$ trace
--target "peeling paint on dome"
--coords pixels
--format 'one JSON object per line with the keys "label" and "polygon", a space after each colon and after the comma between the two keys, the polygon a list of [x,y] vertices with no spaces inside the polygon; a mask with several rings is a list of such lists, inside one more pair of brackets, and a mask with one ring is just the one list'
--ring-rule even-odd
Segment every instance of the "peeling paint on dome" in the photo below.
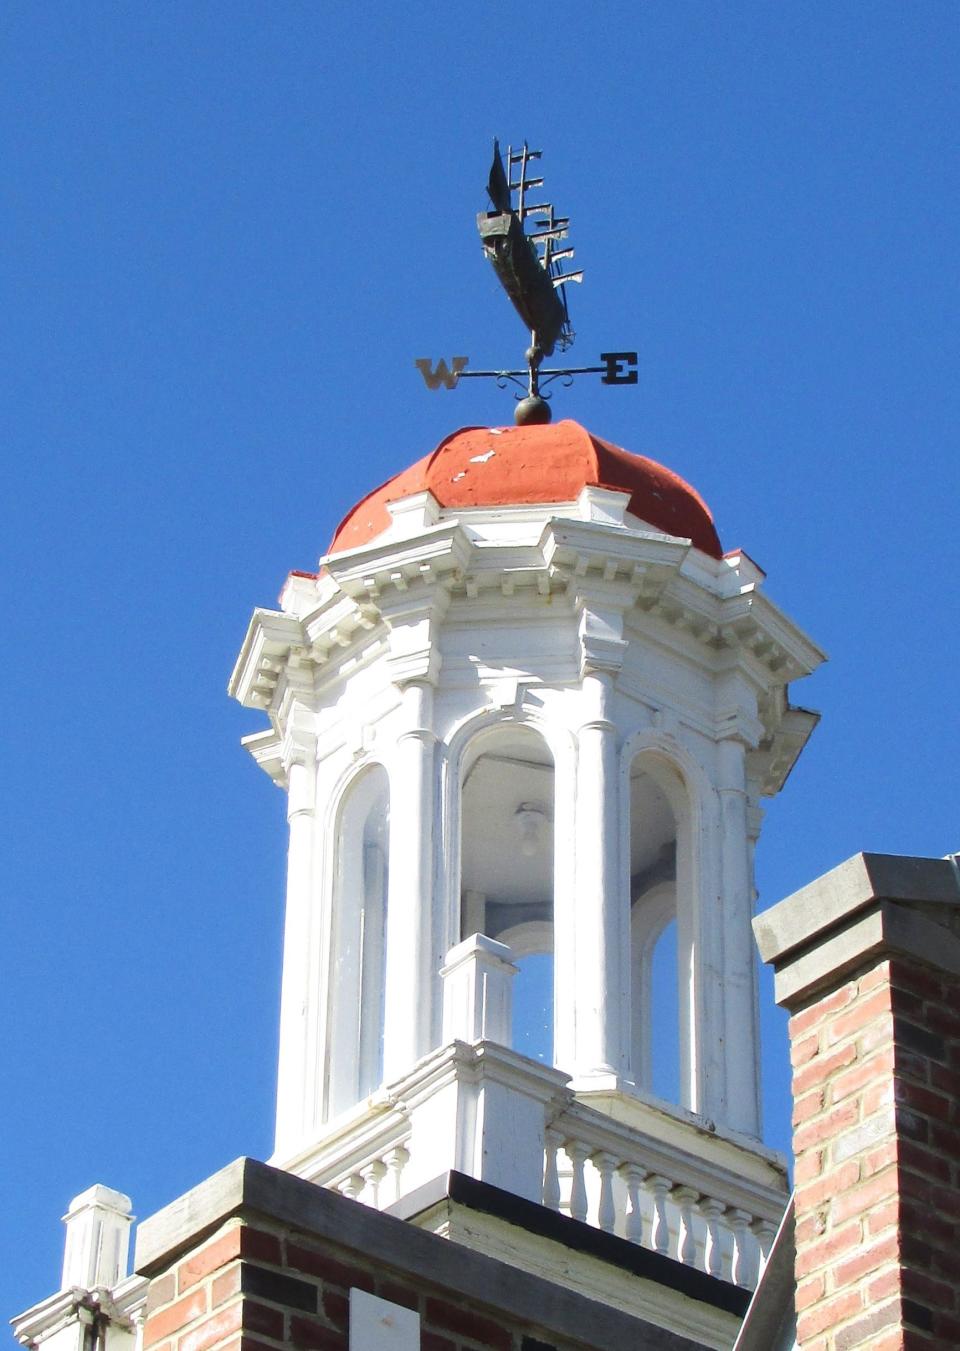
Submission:
{"label": "peeling paint on dome", "polygon": [[[629,493],[628,512],[666,534],[691,540],[695,546],[716,559],[723,556],[710,511],[695,489],[666,467],[595,437],[579,424],[566,419],[555,424],[492,428],[464,428],[447,437],[433,452],[371,492],[346,515],[335,533],[329,553],[360,547],[390,527],[387,505],[421,491],[430,491],[442,509],[522,505],[576,501],[584,487],[593,486]],[[483,475],[469,473],[469,465],[479,463],[487,466]],[[501,438],[496,451],[490,449],[489,437]]]}

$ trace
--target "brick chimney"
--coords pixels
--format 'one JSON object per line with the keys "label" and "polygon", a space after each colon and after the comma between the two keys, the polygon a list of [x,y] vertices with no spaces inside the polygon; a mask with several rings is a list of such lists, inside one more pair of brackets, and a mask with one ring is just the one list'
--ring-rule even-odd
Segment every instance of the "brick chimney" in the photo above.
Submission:
{"label": "brick chimney", "polygon": [[753,923],[763,960],[774,964],[776,1001],[789,1009],[794,1105],[797,1345],[804,1351],[917,1351],[960,1347],[960,877],[956,860],[859,854],[761,915]]}

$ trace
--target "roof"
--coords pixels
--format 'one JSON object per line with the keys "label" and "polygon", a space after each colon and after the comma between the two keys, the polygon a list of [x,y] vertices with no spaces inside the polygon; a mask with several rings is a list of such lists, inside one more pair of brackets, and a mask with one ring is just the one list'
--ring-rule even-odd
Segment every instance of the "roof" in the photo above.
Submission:
{"label": "roof", "polygon": [[575,501],[584,487],[593,486],[630,493],[627,511],[663,533],[691,540],[696,547],[716,559],[723,555],[710,510],[694,488],[673,472],[651,459],[626,451],[594,435],[570,419],[555,424],[461,429],[448,436],[434,451],[368,494],[347,513],[334,535],[329,552],[334,553],[364,545],[390,527],[388,504],[422,491],[430,491],[442,509],[473,508]]}

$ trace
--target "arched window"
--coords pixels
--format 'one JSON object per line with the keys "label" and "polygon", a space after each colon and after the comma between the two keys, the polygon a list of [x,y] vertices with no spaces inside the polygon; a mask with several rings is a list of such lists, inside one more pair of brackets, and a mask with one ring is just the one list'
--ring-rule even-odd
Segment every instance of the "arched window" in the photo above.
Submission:
{"label": "arched window", "polygon": [[386,771],[379,764],[362,772],[345,793],[339,815],[333,903],[329,992],[330,1056],[328,1071],[328,1115],[335,1115],[355,1104],[379,1086],[382,1078],[389,815],[389,787]]}
{"label": "arched window", "polygon": [[531,729],[509,723],[480,735],[465,759],[462,781],[461,812],[461,939],[479,932],[511,947],[519,972],[513,983],[513,1048],[533,1059],[553,1063],[554,769],[552,755],[540,736]]}
{"label": "arched window", "polygon": [[629,853],[631,924],[631,1062],[634,1078],[640,1088],[673,1102],[685,1102],[688,1096],[688,1056],[685,1027],[681,1027],[684,991],[687,985],[689,909],[684,892],[688,885],[685,832],[674,807],[684,794],[680,776],[663,762],[641,755],[634,760],[630,774],[630,842]]}

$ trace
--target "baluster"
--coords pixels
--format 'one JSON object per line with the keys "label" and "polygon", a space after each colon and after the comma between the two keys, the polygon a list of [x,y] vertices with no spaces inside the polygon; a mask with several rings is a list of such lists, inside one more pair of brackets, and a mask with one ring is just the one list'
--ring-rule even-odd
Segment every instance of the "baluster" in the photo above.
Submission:
{"label": "baluster", "polygon": [[584,1166],[590,1152],[588,1148],[574,1141],[566,1141],[563,1147],[571,1162],[573,1171],[570,1198],[570,1215],[577,1220],[586,1221],[588,1206],[584,1172]]}
{"label": "baluster", "polygon": [[361,1173],[358,1171],[350,1174],[347,1178],[343,1180],[340,1186],[342,1194],[354,1200],[358,1200],[364,1188],[365,1180]]}
{"label": "baluster", "polygon": [[388,1189],[392,1201],[398,1201],[401,1196],[401,1179],[403,1170],[410,1157],[409,1152],[405,1146],[400,1144],[388,1151],[384,1157],[384,1162],[390,1176],[390,1183]]}
{"label": "baluster", "polygon": [[758,1281],[766,1265],[774,1239],[778,1230],[778,1225],[771,1221],[763,1218],[758,1218],[751,1226],[752,1231],[757,1240],[759,1251]]}
{"label": "baluster", "polygon": [[693,1218],[693,1209],[700,1195],[695,1189],[680,1185],[673,1191],[672,1195],[680,1211],[681,1226],[678,1241],[678,1259],[686,1265],[696,1266],[697,1248]]}
{"label": "baluster", "polygon": [[709,1275],[724,1279],[724,1256],[719,1221],[725,1208],[724,1203],[714,1198],[703,1197],[698,1208],[706,1223],[705,1266]]}
{"label": "baluster", "polygon": [[543,1189],[543,1204],[554,1211],[560,1211],[561,1192],[557,1159],[558,1151],[562,1143],[562,1137],[557,1131],[548,1129],[545,1133],[545,1155]]}
{"label": "baluster", "polygon": [[732,1274],[734,1283],[749,1289],[754,1283],[754,1266],[750,1232],[748,1227],[754,1218],[748,1211],[733,1207],[727,1211],[728,1222],[734,1234],[734,1256]]}
{"label": "baluster", "polygon": [[654,1201],[651,1241],[654,1250],[663,1254],[669,1254],[670,1238],[666,1207],[667,1195],[672,1186],[671,1180],[661,1175],[652,1175],[647,1177],[644,1184],[653,1193]]}
{"label": "baluster", "polygon": [[638,1165],[629,1163],[621,1166],[619,1171],[627,1190],[628,1209],[626,1215],[625,1235],[628,1241],[641,1245],[644,1241],[644,1224],[639,1195],[641,1185],[647,1176],[647,1170]]}
{"label": "baluster", "polygon": [[610,1233],[614,1232],[616,1223],[616,1212],[613,1188],[614,1173],[620,1161],[614,1156],[604,1151],[599,1151],[591,1156],[591,1160],[600,1174],[601,1184],[598,1211],[598,1224],[601,1230]]}
{"label": "baluster", "polygon": [[363,1169],[363,1176],[370,1195],[369,1203],[374,1209],[379,1209],[379,1200],[380,1184],[387,1171],[385,1163],[377,1158]]}

